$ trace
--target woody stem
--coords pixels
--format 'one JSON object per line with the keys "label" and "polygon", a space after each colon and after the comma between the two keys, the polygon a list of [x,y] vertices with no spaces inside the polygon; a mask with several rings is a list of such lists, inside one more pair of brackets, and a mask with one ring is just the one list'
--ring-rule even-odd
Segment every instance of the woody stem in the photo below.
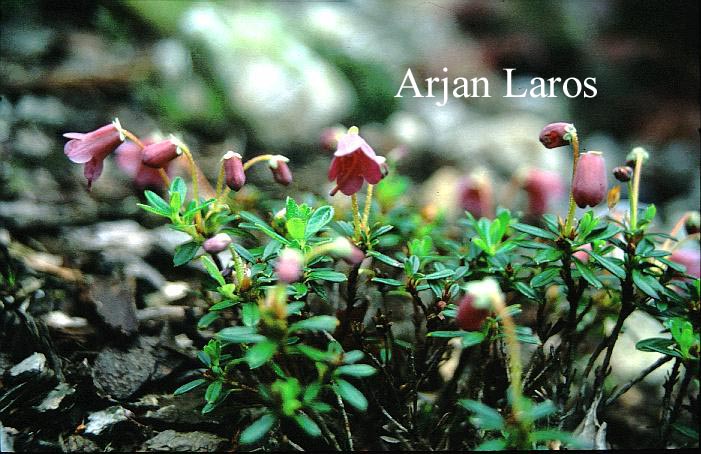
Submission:
{"label": "woody stem", "polygon": [[570,190],[569,203],[569,208],[564,231],[565,235],[569,235],[572,229],[575,211],[575,203],[573,195],[573,188],[574,178],[576,171],[578,161],[579,157],[579,146],[578,137],[576,132],[571,132],[571,142],[573,153],[573,159],[572,182]]}

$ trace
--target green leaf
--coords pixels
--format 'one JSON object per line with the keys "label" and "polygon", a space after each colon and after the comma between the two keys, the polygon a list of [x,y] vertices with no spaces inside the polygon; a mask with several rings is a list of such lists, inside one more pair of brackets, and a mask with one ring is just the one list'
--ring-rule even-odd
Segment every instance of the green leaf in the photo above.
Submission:
{"label": "green leaf", "polygon": [[539,299],[537,293],[529,286],[522,282],[518,281],[512,283],[512,287],[525,296],[531,299],[535,300]]}
{"label": "green leaf", "polygon": [[277,350],[278,346],[276,342],[269,340],[267,340],[256,344],[246,351],[245,359],[251,369],[257,368],[263,365],[271,359]]}
{"label": "green leaf", "polygon": [[654,299],[660,299],[658,292],[660,290],[661,284],[653,277],[649,275],[643,273],[636,269],[634,269],[632,273],[633,281],[638,288],[644,293]]}
{"label": "green leaf", "polygon": [[467,348],[481,343],[485,338],[485,334],[481,332],[464,332],[461,338],[461,344],[463,348]]}
{"label": "green leaf", "polygon": [[286,228],[290,236],[294,239],[299,241],[305,238],[305,233],[306,225],[303,219],[297,218],[291,218],[286,221]]}
{"label": "green leaf", "polygon": [[344,282],[348,279],[345,274],[331,270],[321,269],[314,269],[307,274],[307,280],[323,280],[333,282]]}
{"label": "green leaf", "polygon": [[529,440],[535,443],[539,442],[557,440],[567,444],[568,448],[583,449],[584,447],[581,440],[569,433],[553,429],[548,429],[544,430],[534,431],[529,434]]}
{"label": "green leaf", "polygon": [[205,314],[199,319],[199,320],[197,324],[198,329],[205,329],[210,325],[216,320],[219,318],[219,314],[216,312],[209,312]]}
{"label": "green leaf", "polygon": [[187,263],[193,259],[198,251],[200,247],[199,243],[195,241],[191,241],[186,243],[179,245],[175,248],[175,251],[173,259],[174,266],[180,266]]}
{"label": "green leaf", "polygon": [[662,354],[681,358],[683,356],[678,352],[670,347],[672,347],[676,344],[673,339],[659,338],[647,338],[636,343],[636,349],[646,352],[657,352]]}
{"label": "green leaf", "polygon": [[461,330],[457,330],[455,331],[437,331],[429,332],[426,336],[433,337],[449,338],[458,337],[462,337],[465,333],[466,332]]}
{"label": "green leaf", "polygon": [[433,272],[426,275],[424,277],[425,280],[436,280],[445,278],[450,277],[454,275],[455,271],[451,269],[444,269],[442,270]]}
{"label": "green leaf", "polygon": [[237,302],[239,301],[228,300],[228,299],[219,302],[211,306],[209,309],[210,312],[220,311],[234,306],[239,303]]}
{"label": "green leaf", "polygon": [[536,237],[547,239],[555,241],[558,237],[554,234],[550,232],[540,228],[533,226],[521,223],[517,223],[511,226],[518,231],[529,234]]}
{"label": "green leaf", "polygon": [[252,327],[257,325],[260,319],[260,314],[258,306],[256,303],[247,303],[242,306],[242,321],[246,327]]}
{"label": "green leaf", "polygon": [[149,205],[159,212],[169,217],[171,213],[171,209],[170,204],[163,199],[155,193],[147,189],[144,193]]}
{"label": "green leaf", "polygon": [[364,357],[364,353],[362,351],[358,350],[353,350],[343,354],[343,359],[346,364],[354,363],[360,360]]}
{"label": "green leaf", "polygon": [[368,404],[368,402],[364,395],[354,386],[350,383],[342,379],[335,379],[335,389],[342,399],[355,408],[361,411],[366,411]]}
{"label": "green leaf", "polygon": [[317,437],[321,435],[321,431],[318,425],[311,419],[303,413],[297,413],[293,418],[298,425],[309,435],[313,437]]}
{"label": "green leaf", "polygon": [[200,259],[209,275],[218,282],[220,286],[226,285],[226,282],[220,271],[210,257],[206,256],[202,256]]}
{"label": "green leaf", "polygon": [[170,199],[169,205],[170,207],[171,213],[179,213],[182,203],[180,196],[180,194],[176,192],[176,193],[171,194]]}
{"label": "green leaf", "polygon": [[259,440],[268,433],[278,418],[272,414],[269,413],[264,415],[246,428],[241,434],[239,440],[240,444],[251,444]]}
{"label": "green leaf", "polygon": [[395,287],[399,287],[403,285],[404,284],[400,281],[393,279],[389,278],[384,278],[374,277],[371,282],[375,282]]}
{"label": "green leaf", "polygon": [[187,192],[187,187],[185,182],[182,177],[179,176],[172,180],[169,190],[170,197],[177,193],[181,201],[185,201]]}
{"label": "green leaf", "polygon": [[546,399],[546,401],[536,404],[526,411],[524,413],[523,417],[530,421],[536,421],[553,414],[556,412],[557,408],[552,401]]}
{"label": "green leaf", "polygon": [[257,333],[254,327],[238,326],[234,327],[224,328],[215,335],[219,340],[230,343],[255,343],[267,340],[265,336]]}
{"label": "green leaf", "polygon": [[505,423],[504,419],[498,411],[480,402],[467,399],[461,399],[458,403],[475,415],[470,420],[470,422],[477,427],[486,430],[497,430],[505,428]]}
{"label": "green leaf", "polygon": [[624,269],[620,266],[615,263],[612,259],[606,258],[592,251],[586,250],[587,253],[601,265],[607,270],[616,276],[620,279],[625,279],[626,274]]}
{"label": "green leaf", "polygon": [[336,373],[340,375],[347,375],[355,377],[368,377],[373,375],[376,373],[376,369],[369,365],[365,364],[352,364],[350,365],[342,365],[336,369]]}
{"label": "green leaf", "polygon": [[297,349],[302,353],[313,361],[326,362],[333,361],[337,355],[326,351],[320,350],[310,346],[304,344],[296,345]]}
{"label": "green leaf", "polygon": [[506,440],[500,438],[488,440],[482,443],[475,448],[475,451],[501,451],[506,449],[507,445]]}
{"label": "green leaf", "polygon": [[223,384],[220,380],[216,380],[209,385],[205,393],[205,400],[210,403],[216,402],[219,398],[221,394]]}
{"label": "green leaf", "polygon": [[149,205],[142,204],[137,202],[137,206],[145,210],[154,214],[168,218],[170,218],[171,214],[169,210],[169,212],[164,212],[160,210]]}
{"label": "green leaf", "polygon": [[307,222],[305,235],[307,239],[308,238],[314,235],[324,227],[332,220],[334,215],[334,209],[330,206],[326,205],[320,207],[316,209]]}
{"label": "green leaf", "polygon": [[324,315],[320,315],[296,322],[291,325],[288,330],[290,332],[310,330],[311,331],[318,331],[322,330],[329,331],[334,331],[339,322],[337,318],[333,316]]}
{"label": "green leaf", "polygon": [[559,274],[560,270],[556,268],[547,268],[533,277],[530,282],[531,287],[535,288],[544,286],[548,284],[556,278]]}
{"label": "green leaf", "polygon": [[599,289],[603,287],[603,285],[592,270],[588,268],[588,266],[575,257],[572,257],[574,263],[576,268],[582,277],[590,284],[596,288]]}
{"label": "green leaf", "polygon": [[241,223],[239,226],[243,228],[251,228],[262,232],[274,239],[285,245],[290,245],[290,241],[285,238],[276,232],[262,220],[256,216],[247,212],[243,211],[238,214],[249,223]]}
{"label": "green leaf", "polygon": [[377,251],[368,251],[367,255],[371,256],[388,265],[398,268],[403,268],[402,263],[388,256]]}
{"label": "green leaf", "polygon": [[196,388],[201,386],[208,381],[204,379],[197,379],[189,382],[181,386],[174,391],[173,395],[176,396],[186,393]]}

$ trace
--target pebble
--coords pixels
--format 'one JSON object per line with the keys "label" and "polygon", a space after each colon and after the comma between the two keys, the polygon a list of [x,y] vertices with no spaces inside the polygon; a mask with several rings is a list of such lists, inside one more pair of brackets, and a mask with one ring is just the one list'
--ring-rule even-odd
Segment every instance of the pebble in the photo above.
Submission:
{"label": "pebble", "polygon": [[46,370],[47,360],[44,354],[39,352],[36,352],[31,355],[10,369],[9,374],[10,378],[16,380],[23,380],[40,375]]}
{"label": "pebble", "polygon": [[34,407],[38,412],[45,412],[58,410],[63,406],[67,406],[68,398],[77,392],[73,387],[64,382],[57,385],[54,389],[49,392],[42,402]]}
{"label": "pebble", "polygon": [[199,431],[189,432],[177,432],[173,430],[166,430],[143,443],[141,451],[157,451],[198,452],[202,452],[223,451],[227,446],[228,440],[213,434]]}
{"label": "pebble", "polygon": [[112,430],[119,424],[130,420],[135,415],[131,411],[119,406],[113,406],[104,410],[92,413],[88,416],[88,420],[83,434],[91,436],[99,436],[104,433]]}
{"label": "pebble", "polygon": [[156,369],[157,359],[153,352],[156,341],[152,338],[141,338],[137,345],[125,351],[114,347],[107,347],[100,352],[94,362],[93,381],[96,387],[114,399],[121,401],[127,400],[136,394],[149,379]]}

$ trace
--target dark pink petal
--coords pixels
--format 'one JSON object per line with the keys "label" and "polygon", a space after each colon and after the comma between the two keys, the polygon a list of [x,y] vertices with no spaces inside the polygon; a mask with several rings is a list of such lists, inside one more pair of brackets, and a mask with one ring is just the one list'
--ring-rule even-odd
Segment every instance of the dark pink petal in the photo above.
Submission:
{"label": "dark pink petal", "polygon": [[581,208],[588,206],[594,207],[600,203],[605,199],[607,192],[607,177],[604,158],[600,152],[589,152],[581,155],[578,161],[572,185],[572,195],[577,205]]}
{"label": "dark pink petal", "polygon": [[365,155],[363,155],[360,162],[362,176],[364,177],[369,184],[376,184],[384,177],[380,164],[376,160]]}
{"label": "dark pink petal", "polygon": [[328,173],[328,177],[329,181],[333,181],[337,178],[340,166],[340,162],[342,158],[336,157],[335,156],[332,160]]}
{"label": "dark pink petal", "polygon": [[178,146],[169,139],[146,146],[143,150],[142,159],[143,164],[152,168],[163,168],[172,160],[179,156],[180,152]]}
{"label": "dark pink petal", "polygon": [[84,175],[88,181],[88,190],[90,190],[92,185],[93,181],[97,180],[101,174],[103,170],[103,165],[104,159],[94,158],[86,163],[85,162],[84,171]]}
{"label": "dark pink petal", "polygon": [[244,186],[246,179],[245,173],[243,167],[242,158],[240,154],[230,151],[223,157],[223,164],[226,184],[231,189],[235,191],[239,190]]}
{"label": "dark pink petal", "polygon": [[359,191],[362,186],[364,179],[360,176],[351,176],[346,179],[338,181],[338,187],[340,191],[344,194],[349,196],[354,194]]}

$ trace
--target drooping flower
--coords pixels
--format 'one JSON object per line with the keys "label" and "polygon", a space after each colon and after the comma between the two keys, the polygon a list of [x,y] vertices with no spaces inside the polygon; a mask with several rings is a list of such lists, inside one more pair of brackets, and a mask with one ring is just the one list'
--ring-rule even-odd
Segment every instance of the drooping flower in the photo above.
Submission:
{"label": "drooping flower", "polygon": [[692,211],[694,212],[689,212],[686,218],[685,223],[685,229],[688,235],[696,234],[701,231],[701,214],[697,211]]}
{"label": "drooping flower", "polygon": [[329,181],[336,181],[336,185],[329,195],[333,195],[339,190],[344,194],[350,196],[359,191],[365,180],[370,184],[377,184],[384,176],[386,172],[386,163],[384,158],[376,155],[374,151],[363,138],[359,136],[357,127],[351,127],[348,132],[338,140],[338,146],[328,172]]}
{"label": "drooping flower", "polygon": [[211,237],[204,241],[203,245],[203,249],[207,252],[211,254],[215,254],[224,251],[232,242],[231,238],[228,234],[224,233],[220,233]]}
{"label": "drooping flower", "polygon": [[101,175],[103,168],[103,162],[106,157],[116,149],[125,138],[118,120],[116,119],[112,123],[101,127],[88,133],[79,133],[71,132],[63,134],[64,137],[71,139],[64,145],[64,153],[72,162],[85,164],[84,169],[84,174],[88,182],[88,189],[90,190],[93,182]]}
{"label": "drooping flower", "polygon": [[546,125],[541,131],[539,138],[540,141],[545,147],[550,149],[567,145],[570,143],[570,139],[569,134],[575,131],[574,124],[563,122],[557,122]]}
{"label": "drooping flower", "polygon": [[472,214],[475,218],[486,217],[491,217],[493,210],[493,200],[491,183],[488,176],[485,172],[478,170],[461,179],[458,185],[458,200],[462,208]]}
{"label": "drooping flower", "polygon": [[240,154],[232,151],[229,151],[222,157],[226,183],[229,188],[235,191],[239,190],[245,185],[246,178],[243,166],[242,157]]}
{"label": "drooping flower", "polygon": [[293,283],[300,279],[303,273],[302,269],[304,262],[304,258],[298,250],[290,248],[285,248],[280,253],[275,266],[275,272],[279,280],[286,283]]}
{"label": "drooping flower", "polygon": [[607,178],[605,162],[601,152],[591,151],[583,154],[579,157],[572,184],[572,195],[578,207],[583,208],[587,206],[594,207],[600,203],[606,198],[607,190]]}
{"label": "drooping flower", "polygon": [[457,325],[462,329],[468,331],[475,331],[480,329],[483,323],[490,313],[490,310],[476,307],[475,304],[475,297],[471,293],[462,298],[458,306],[456,318]]}
{"label": "drooping flower", "polygon": [[549,203],[553,200],[561,196],[564,192],[564,187],[560,175],[554,172],[534,168],[528,170],[523,180],[523,187],[528,195],[528,213],[535,216],[541,216],[547,212]]}
{"label": "drooping flower", "polygon": [[[131,141],[124,141],[115,151],[116,161],[119,167],[128,175],[132,178],[135,185],[140,188],[153,187],[161,187],[164,183],[158,170],[144,165],[142,161],[142,156],[143,152],[141,146]],[[142,139],[143,145],[150,145],[156,141],[153,139]],[[168,173],[168,165],[164,170]]]}
{"label": "drooping flower", "polygon": [[591,251],[592,247],[590,243],[586,243],[588,244],[581,245],[583,246],[577,251],[572,254],[573,256],[583,263],[587,263],[589,260],[589,254],[585,251]]}
{"label": "drooping flower", "polygon": [[149,167],[157,169],[160,168],[164,168],[169,162],[178,157],[183,152],[176,141],[169,139],[168,139],[145,146],[143,150],[142,159],[143,164]]}
{"label": "drooping flower", "polygon": [[282,185],[287,186],[292,182],[292,175],[288,165],[289,160],[287,157],[280,155],[275,155],[268,160],[268,165],[272,172],[275,181]]}
{"label": "drooping flower", "polygon": [[669,256],[669,260],[679,264],[684,265],[686,269],[686,273],[697,278],[701,278],[701,255],[699,250],[689,249],[677,249]]}

